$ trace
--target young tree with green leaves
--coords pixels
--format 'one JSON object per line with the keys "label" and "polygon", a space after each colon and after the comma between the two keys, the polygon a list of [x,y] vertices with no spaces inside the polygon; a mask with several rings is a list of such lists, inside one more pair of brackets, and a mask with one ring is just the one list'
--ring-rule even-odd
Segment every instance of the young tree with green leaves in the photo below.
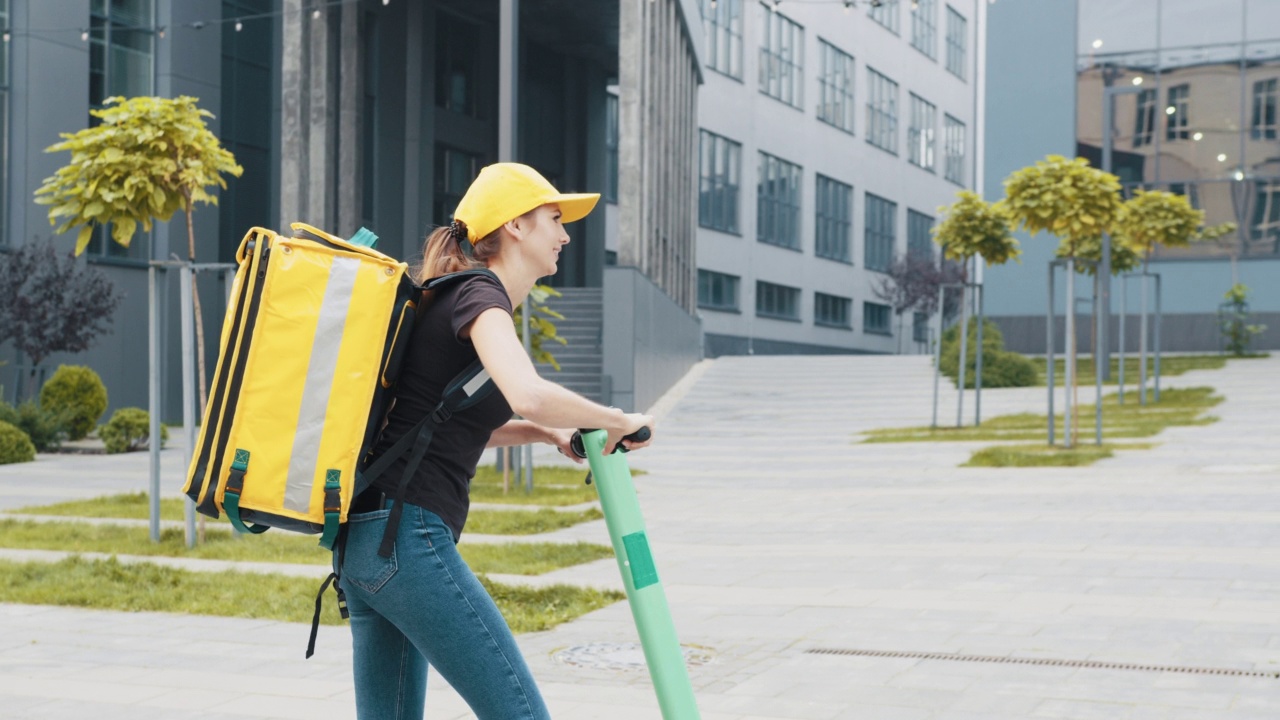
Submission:
{"label": "young tree with green leaves", "polygon": [[[1069,159],[1059,155],[1051,155],[1033,165],[1014,172],[1004,183],[1006,192],[1005,207],[1016,225],[1032,234],[1046,232],[1059,237],[1057,256],[1068,260],[1067,287],[1068,298],[1074,298],[1076,260],[1084,258],[1091,248],[1100,257],[1102,234],[1112,230],[1122,206],[1119,179],[1114,175],[1092,167],[1082,158]],[[1074,307],[1067,307],[1067,382],[1072,391],[1073,407],[1076,382],[1076,343],[1074,327]],[[1074,444],[1073,428],[1066,433],[1067,446]]]}
{"label": "young tree with green leaves", "polygon": [[[211,187],[226,188],[225,173],[239,178],[243,170],[204,123],[213,114],[198,107],[196,97],[182,96],[175,98],[143,97],[106,99],[103,108],[89,111],[101,124],[72,133],[61,133],[62,141],[46,148],[46,152],[71,152],[71,159],[36,191],[36,203],[50,205],[49,218],[59,234],[77,228],[76,255],[84,251],[98,226],[110,225],[112,241],[128,247],[139,225],[148,232],[156,221],[167,222],[180,209],[185,215],[188,240],[188,260],[196,262],[193,216],[195,203],[218,204]],[[200,402],[203,407],[207,399],[203,323],[194,275],[192,287],[196,323]]]}

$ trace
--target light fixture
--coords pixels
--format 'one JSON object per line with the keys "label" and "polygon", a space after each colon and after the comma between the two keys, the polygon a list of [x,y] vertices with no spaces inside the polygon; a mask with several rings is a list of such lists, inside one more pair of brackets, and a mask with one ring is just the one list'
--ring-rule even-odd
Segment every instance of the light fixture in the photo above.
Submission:
{"label": "light fixture", "polygon": [[1220,162],[1225,162],[1227,159],[1227,155],[1224,153],[1220,153],[1222,154],[1217,155],[1217,160]]}
{"label": "light fixture", "polygon": [[313,19],[317,19],[317,20],[321,18],[321,10],[319,9],[315,9],[312,14]]}
{"label": "light fixture", "polygon": [[162,26],[158,28],[157,33],[158,37],[162,39],[166,37],[166,27]]}
{"label": "light fixture", "polygon": [[11,40],[11,35],[9,31],[5,31],[3,34],[3,41],[7,43]]}
{"label": "light fixture", "polygon": [[1240,170],[1236,170],[1233,176],[1236,181],[1243,181],[1245,177],[1244,171]]}
{"label": "light fixture", "polygon": [[917,11],[919,8],[919,0],[912,0],[911,4],[912,8],[912,11]]}
{"label": "light fixture", "polygon": [[1203,139],[1203,133],[1201,132],[1196,132],[1193,136],[1193,140],[1195,141],[1199,141]]}
{"label": "light fixture", "polygon": [[1173,115],[1177,112],[1177,108],[1171,105],[1166,107],[1165,111],[1167,115]]}
{"label": "light fixture", "polygon": [[382,4],[385,6],[389,5],[390,1],[391,0],[382,0]]}
{"label": "light fixture", "polygon": [[1095,49],[1101,48],[1104,42],[1100,39],[1095,39],[1092,43],[1092,47]]}
{"label": "light fixture", "polygon": [[240,20],[235,23],[235,31],[240,33],[243,29],[243,24]]}
{"label": "light fixture", "polygon": [[81,40],[87,42],[89,39],[89,31],[86,29],[82,29],[81,36]]}
{"label": "light fixture", "polygon": [[1137,76],[1132,79],[1132,84],[1135,86],[1141,86],[1145,79],[1141,76]]}
{"label": "light fixture", "polygon": [[717,7],[717,0],[711,0],[710,4],[710,8],[714,11]]}

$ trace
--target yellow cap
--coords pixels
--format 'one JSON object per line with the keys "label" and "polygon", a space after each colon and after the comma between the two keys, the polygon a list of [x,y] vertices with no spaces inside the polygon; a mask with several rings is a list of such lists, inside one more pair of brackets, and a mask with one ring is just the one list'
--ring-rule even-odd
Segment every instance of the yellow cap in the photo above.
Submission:
{"label": "yellow cap", "polygon": [[568,223],[582,219],[593,209],[600,197],[599,193],[572,194],[560,193],[537,171],[526,165],[515,163],[497,163],[483,168],[468,189],[456,208],[454,218],[467,226],[467,240],[475,244],[505,223],[545,204],[558,204],[561,212],[561,222]]}

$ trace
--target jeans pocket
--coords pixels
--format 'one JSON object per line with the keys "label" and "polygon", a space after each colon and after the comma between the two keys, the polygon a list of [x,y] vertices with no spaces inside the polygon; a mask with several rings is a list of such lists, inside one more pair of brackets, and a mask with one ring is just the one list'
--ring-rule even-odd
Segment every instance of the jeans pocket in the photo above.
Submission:
{"label": "jeans pocket", "polygon": [[371,594],[377,593],[395,574],[398,568],[396,550],[394,546],[388,559],[378,554],[389,511],[382,510],[368,513],[354,514],[348,517],[348,532],[341,576],[343,580]]}

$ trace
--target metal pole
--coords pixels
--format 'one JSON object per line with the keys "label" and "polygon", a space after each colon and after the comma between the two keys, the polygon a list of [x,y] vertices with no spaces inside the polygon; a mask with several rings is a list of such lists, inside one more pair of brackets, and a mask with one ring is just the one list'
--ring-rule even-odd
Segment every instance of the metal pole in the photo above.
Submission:
{"label": "metal pole", "polygon": [[960,287],[961,298],[960,307],[960,338],[957,389],[958,387],[957,416],[956,428],[963,427],[962,415],[963,411],[963,402],[966,379],[967,351],[967,288],[963,283]]}
{"label": "metal pole", "polygon": [[[1102,307],[1100,311],[1095,301],[1095,312],[1097,328],[1097,339],[1094,351],[1095,359],[1095,374],[1099,377],[1098,387],[1101,388],[1101,379],[1110,379],[1110,356],[1107,346],[1109,342],[1108,329],[1110,310],[1111,249],[1112,239],[1109,232],[1102,232],[1101,267],[1095,270],[1095,296],[1101,295]],[[1109,174],[1112,170],[1114,106],[1114,96],[1110,87],[1104,89],[1103,124],[1102,171]],[[1100,413],[1101,403],[1100,389],[1096,405]]]}
{"label": "metal pole", "polygon": [[1055,369],[1056,359],[1055,355],[1054,318],[1055,293],[1054,288],[1054,264],[1052,261],[1048,267],[1048,300],[1046,322],[1046,368],[1048,392],[1048,444],[1052,447],[1055,443],[1055,415],[1054,411],[1055,379]]}
{"label": "metal pole", "polygon": [[1162,280],[1160,274],[1155,274],[1155,319],[1153,343],[1154,347],[1154,401],[1160,403],[1161,358],[1162,297]]}
{"label": "metal pole", "polygon": [[1121,291],[1118,336],[1118,353],[1119,357],[1118,380],[1118,404],[1122,406],[1124,402],[1125,372],[1125,364],[1126,360],[1125,353],[1125,321],[1127,310],[1127,275],[1121,275]]}
{"label": "metal pole", "polygon": [[944,317],[945,287],[939,287],[938,316],[938,327],[937,340],[935,346],[935,370],[933,400],[932,428],[936,429],[938,425],[938,412],[941,352],[941,339],[944,329]]}
{"label": "metal pole", "polygon": [[[184,467],[190,467],[196,436],[195,428],[196,398],[194,374],[195,356],[192,285],[192,269],[190,264],[184,264],[180,271],[180,293],[182,364],[184,456]],[[197,539],[196,531],[195,504],[190,498],[184,496],[185,543],[188,548],[194,547]]]}
{"label": "metal pole", "polygon": [[976,294],[978,326],[977,335],[977,354],[975,374],[975,428],[981,425],[981,399],[984,345],[983,344],[983,325],[984,321],[983,308],[984,289],[982,284],[976,284],[974,288]]}
{"label": "metal pole", "polygon": [[1066,263],[1067,300],[1066,305],[1066,359],[1064,397],[1064,442],[1067,448],[1074,446],[1075,438],[1072,429],[1072,421],[1075,411],[1073,392],[1076,380],[1075,305],[1075,271],[1074,258],[1067,258]]}
{"label": "metal pole", "polygon": [[[1095,348],[1095,422],[1096,444],[1100,447],[1103,443],[1103,430],[1102,389],[1103,373],[1098,364],[1105,361],[1109,367],[1109,362],[1102,352],[1102,335],[1104,331],[1103,323],[1099,320],[1095,324],[1096,335]],[[1105,310],[1099,302],[1102,282],[1100,271],[1096,271],[1094,276],[1093,301],[1095,317],[1099,317],[1105,314]]]}
{"label": "metal pole", "polygon": [[160,396],[161,389],[160,374],[160,338],[158,278],[157,267],[148,267],[149,331],[149,444],[150,466],[149,489],[149,528],[151,541],[159,543],[160,538],[160,525],[159,521],[160,505]]}
{"label": "metal pole", "polygon": [[1148,288],[1147,277],[1145,270],[1141,276],[1140,331],[1139,356],[1140,360],[1139,375],[1140,380],[1139,397],[1140,405],[1145,406],[1147,398],[1147,339],[1148,333],[1147,310],[1147,302]]}

